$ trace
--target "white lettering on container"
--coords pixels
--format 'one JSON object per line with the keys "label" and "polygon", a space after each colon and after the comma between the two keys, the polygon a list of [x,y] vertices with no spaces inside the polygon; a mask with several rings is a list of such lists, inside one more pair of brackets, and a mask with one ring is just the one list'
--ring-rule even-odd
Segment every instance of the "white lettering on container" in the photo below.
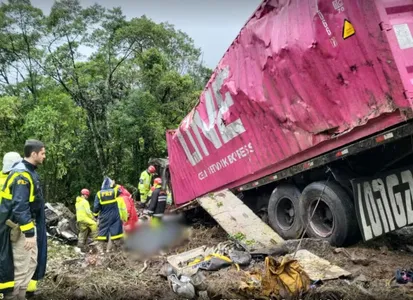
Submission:
{"label": "white lettering on container", "polygon": [[[194,113],[193,117],[189,116],[185,118],[181,128],[177,131],[176,135],[188,159],[192,166],[197,165],[202,160],[204,156],[209,156],[209,152],[206,146],[204,139],[205,138],[211,142],[215,149],[220,149],[225,144],[229,142],[236,137],[245,132],[245,128],[240,117],[227,125],[227,120],[230,114],[230,108],[234,103],[233,99],[230,93],[226,91],[224,100],[221,93],[224,82],[229,77],[229,67],[226,67],[217,74],[215,80],[209,88],[204,93],[204,99],[206,111],[208,119],[205,123],[196,109]],[[216,172],[217,168],[225,166],[225,162],[216,167],[209,166],[210,173]],[[235,156],[228,157],[228,162],[231,163],[237,160]],[[193,130],[196,140],[194,139],[191,131]],[[198,143],[203,153],[202,155],[199,149]],[[189,145],[184,137],[186,135]],[[202,135],[199,131],[198,128],[202,130]]]}

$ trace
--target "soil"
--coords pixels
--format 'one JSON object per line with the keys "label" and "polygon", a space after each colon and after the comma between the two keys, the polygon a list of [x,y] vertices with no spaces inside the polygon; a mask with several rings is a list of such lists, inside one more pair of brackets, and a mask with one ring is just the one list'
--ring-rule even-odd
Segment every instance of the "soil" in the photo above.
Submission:
{"label": "soil", "polygon": [[[164,255],[158,255],[144,262],[124,253],[107,254],[103,257],[93,253],[85,255],[76,252],[74,247],[49,239],[49,251],[48,266],[46,278],[39,283],[40,294],[33,299],[51,299],[55,300],[76,299],[179,299],[165,278],[158,273],[165,264],[167,255],[183,252],[203,245],[214,246],[228,239],[228,235],[218,226],[208,227],[196,226],[184,244],[179,245]],[[405,228],[368,243],[359,243],[350,247],[337,249],[320,240],[306,239],[302,241],[301,247],[353,273],[349,278],[328,281],[310,291],[302,299],[320,300],[357,299],[413,299],[413,284],[400,285],[393,280],[396,269],[413,269],[413,228]],[[239,288],[241,281],[245,280],[245,271],[264,268],[263,262],[253,262],[250,266],[238,272],[233,266],[213,272],[204,272],[209,299],[253,299],[240,293]],[[298,240],[285,242],[286,247],[292,252],[297,248]]]}

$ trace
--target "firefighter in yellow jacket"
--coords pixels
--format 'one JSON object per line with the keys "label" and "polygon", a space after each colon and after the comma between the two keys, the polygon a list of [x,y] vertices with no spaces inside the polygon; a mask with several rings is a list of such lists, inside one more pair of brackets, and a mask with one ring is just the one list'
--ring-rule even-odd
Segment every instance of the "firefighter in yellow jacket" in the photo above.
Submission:
{"label": "firefighter in yellow jacket", "polygon": [[147,202],[149,191],[150,193],[152,178],[156,171],[155,167],[151,165],[152,166],[149,166],[147,170],[143,171],[140,176],[138,187],[140,195],[140,202],[143,204]]}
{"label": "firefighter in yellow jacket", "polygon": [[90,237],[94,240],[97,236],[97,223],[94,219],[93,215],[91,211],[90,206],[88,199],[90,195],[90,191],[87,189],[81,189],[81,196],[76,198],[76,214],[79,231],[78,242],[78,246],[80,249],[85,250],[87,243],[88,238]]}

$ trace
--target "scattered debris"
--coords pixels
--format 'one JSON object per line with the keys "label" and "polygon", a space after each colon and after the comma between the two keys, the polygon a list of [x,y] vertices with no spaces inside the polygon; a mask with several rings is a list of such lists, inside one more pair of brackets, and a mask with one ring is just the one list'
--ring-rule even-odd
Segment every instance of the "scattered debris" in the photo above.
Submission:
{"label": "scattered debris", "polygon": [[71,244],[75,244],[77,241],[78,230],[77,226],[76,217],[69,209],[60,203],[46,203],[45,207],[46,225],[48,237],[49,236],[64,242]]}
{"label": "scattered debris", "polygon": [[195,289],[191,282],[190,283],[191,279],[190,278],[183,275],[178,279],[177,275],[173,274],[168,277],[168,279],[171,283],[173,291],[180,296],[185,298],[192,299],[195,297]]}
{"label": "scattered debris", "polygon": [[[354,264],[360,265],[367,266],[370,264],[370,260],[364,255],[359,253],[353,252],[351,255],[346,249],[342,248],[336,248],[335,250],[334,248],[334,253],[338,253],[336,254],[342,253],[346,255]],[[380,247],[381,254],[387,254],[387,252],[385,253],[383,253],[383,249],[381,248]]]}
{"label": "scattered debris", "polygon": [[[312,239],[302,239],[301,248],[293,259],[299,240],[291,240],[265,247],[253,247],[252,252],[245,251],[245,241],[257,238],[244,233],[244,228],[240,227],[232,234],[243,233],[246,237],[240,242],[232,237],[228,242],[228,234],[219,227],[206,227],[196,223],[187,234],[186,242],[168,250],[168,256],[159,255],[147,260],[135,257],[129,253],[106,254],[102,256],[92,250],[88,253],[77,252],[69,240],[60,234],[49,240],[49,257],[46,278],[39,282],[40,294],[33,299],[96,299],[100,298],[133,299],[176,299],[181,297],[206,300],[213,299],[262,299],[265,289],[275,295],[278,291],[266,283],[269,260],[273,263],[273,270],[283,261],[295,261],[303,273],[307,274],[309,280],[309,287],[302,288],[300,298],[304,300],[335,299],[413,299],[413,283],[400,284],[396,282],[395,270],[406,271],[412,268],[412,255],[397,249],[407,249],[408,243],[402,243],[396,238],[401,237],[407,241],[409,237],[406,230],[402,236],[397,233],[390,235],[384,244],[386,248],[376,240],[371,243],[361,243],[352,247],[335,249],[324,241]],[[60,206],[58,218],[53,205],[53,211],[49,209],[48,233],[61,222],[67,226],[62,230],[71,230],[69,213],[62,214]],[[223,266],[212,268],[215,258],[225,257],[230,261],[223,261]],[[293,295],[295,291],[282,286],[279,292],[284,296]],[[220,194],[214,194],[215,199],[220,199]],[[217,271],[206,271],[213,268]]]}
{"label": "scattered debris", "polygon": [[303,268],[309,276],[311,280],[315,281],[317,280],[321,280],[323,281],[347,277],[351,275],[349,272],[335,265],[333,265],[328,261],[317,256],[307,250],[302,249],[297,251],[295,258],[301,264]]}

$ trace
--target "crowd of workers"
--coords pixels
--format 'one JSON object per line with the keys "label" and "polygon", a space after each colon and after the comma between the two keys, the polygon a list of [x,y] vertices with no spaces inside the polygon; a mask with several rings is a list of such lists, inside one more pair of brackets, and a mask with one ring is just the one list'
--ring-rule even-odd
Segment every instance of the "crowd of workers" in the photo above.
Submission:
{"label": "crowd of workers", "polygon": [[[24,146],[24,159],[16,151],[4,154],[2,170],[0,174],[0,299],[24,300],[29,293],[34,293],[37,289],[37,282],[43,278],[46,270],[47,252],[47,242],[45,212],[45,204],[39,176],[35,169],[42,164],[46,156],[45,145],[39,140],[27,140]],[[96,194],[92,208],[89,202],[90,192],[87,188],[82,189],[75,203],[77,223],[79,231],[78,245],[84,252],[88,247],[88,240],[95,244],[101,253],[108,252],[119,247],[122,243],[124,236],[136,230],[138,223],[138,216],[135,206],[135,202],[131,194],[125,187],[118,184],[109,177],[105,177],[100,189]],[[162,219],[167,203],[170,199],[170,195],[162,185],[162,178],[154,178],[157,169],[153,166],[149,166],[140,176],[138,187],[141,206],[145,207],[144,213],[151,217],[151,221],[155,224]]]}

